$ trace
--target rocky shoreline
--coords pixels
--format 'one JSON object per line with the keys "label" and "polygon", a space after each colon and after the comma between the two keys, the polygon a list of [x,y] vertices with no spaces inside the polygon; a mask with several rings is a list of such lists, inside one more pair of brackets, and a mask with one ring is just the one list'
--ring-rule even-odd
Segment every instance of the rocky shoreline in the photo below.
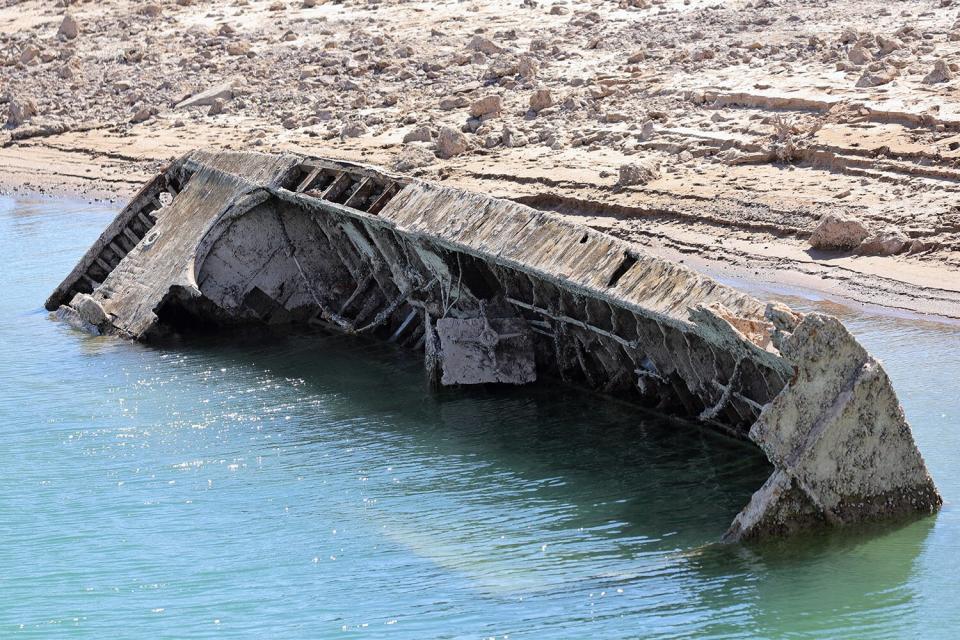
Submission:
{"label": "rocky shoreline", "polygon": [[686,261],[715,276],[810,289],[853,301],[960,319],[960,215],[955,207],[960,151],[960,114],[953,96],[960,38],[952,2],[909,0],[892,9],[882,2],[842,2],[823,9],[797,1],[510,2],[472,3],[265,1],[71,2],[56,6],[31,0],[0,7],[0,159],[2,188],[125,198],[173,158],[194,147],[300,152],[380,165],[408,175],[442,181],[559,213],[666,257]]}

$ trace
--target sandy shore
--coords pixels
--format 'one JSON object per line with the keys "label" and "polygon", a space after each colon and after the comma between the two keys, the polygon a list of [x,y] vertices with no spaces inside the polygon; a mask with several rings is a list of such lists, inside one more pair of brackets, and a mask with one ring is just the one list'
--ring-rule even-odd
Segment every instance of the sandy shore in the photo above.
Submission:
{"label": "sandy shore", "polygon": [[[1,188],[124,198],[172,158],[196,147],[293,151],[365,162],[553,210],[719,277],[813,290],[834,298],[960,319],[960,110],[952,60],[960,61],[959,9],[939,0],[833,2],[826,9],[800,0],[780,1],[475,2],[189,2],[86,2],[59,8],[43,1],[9,2],[0,11],[0,150]],[[828,213],[855,219],[871,237],[894,238],[893,251],[815,250],[809,237]]]}

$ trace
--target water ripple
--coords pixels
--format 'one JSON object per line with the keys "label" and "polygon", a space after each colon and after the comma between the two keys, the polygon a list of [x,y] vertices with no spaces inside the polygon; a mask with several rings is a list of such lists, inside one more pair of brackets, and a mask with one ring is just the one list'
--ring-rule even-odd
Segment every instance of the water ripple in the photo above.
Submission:
{"label": "water ripple", "polygon": [[[449,638],[904,637],[923,627],[926,637],[950,637],[957,620],[942,604],[955,594],[960,525],[954,512],[892,530],[825,535],[750,548],[717,545],[719,535],[769,470],[757,452],[703,431],[563,389],[428,391],[417,358],[381,345],[318,335],[259,341],[202,340],[159,349],[77,334],[46,318],[38,304],[108,220],[111,212],[75,202],[0,200],[0,252],[11,281],[0,302],[0,427],[7,454],[0,476],[0,636],[323,638],[341,635]],[[901,394],[931,468],[949,500],[960,490],[952,456],[958,445],[956,387],[930,381],[960,378],[960,340],[955,328],[851,316],[849,323],[884,360]]]}

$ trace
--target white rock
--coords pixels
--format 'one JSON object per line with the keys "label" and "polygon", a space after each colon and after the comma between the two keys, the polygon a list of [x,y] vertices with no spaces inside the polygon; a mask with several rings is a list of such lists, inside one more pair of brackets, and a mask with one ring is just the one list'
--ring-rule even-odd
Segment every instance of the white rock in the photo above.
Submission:
{"label": "white rock", "polygon": [[870,65],[855,85],[861,88],[879,86],[887,84],[893,80],[899,75],[899,71],[895,66],[881,63]]}
{"label": "white rock", "polygon": [[37,108],[35,102],[28,98],[26,99],[11,99],[9,103],[9,112],[6,124],[10,128],[15,128],[21,125],[37,114]]}
{"label": "white rock", "polygon": [[873,56],[865,47],[858,45],[848,51],[848,59],[853,63],[857,65],[863,65],[873,61]]}
{"label": "white rock", "polygon": [[443,127],[438,134],[436,155],[443,159],[447,159],[463,153],[467,150],[468,146],[467,140],[463,133],[450,127]]}
{"label": "white rock", "polygon": [[841,213],[830,212],[822,216],[817,226],[809,239],[809,243],[813,248],[823,250],[848,250],[856,248],[870,233],[863,224],[854,217]]}
{"label": "white rock", "polygon": [[539,66],[536,60],[530,56],[526,55],[522,55],[518,62],[518,72],[523,79],[528,80],[534,79],[539,71]]}
{"label": "white rock", "polygon": [[489,95],[472,103],[470,107],[470,116],[477,118],[489,115],[499,114],[502,109],[502,98],[498,95]]}
{"label": "white rock", "polygon": [[359,137],[367,133],[368,129],[366,125],[362,122],[356,121],[352,121],[344,124],[341,130],[340,134],[342,138],[350,138]]}
{"label": "white rock", "polygon": [[502,143],[505,147],[516,148],[526,146],[529,142],[528,137],[523,133],[505,125],[501,133]]}
{"label": "white rock", "polygon": [[226,101],[231,100],[234,96],[234,81],[229,82],[216,85],[200,93],[190,97],[177,104],[175,108],[179,109],[200,106],[210,106],[218,99]]}
{"label": "white rock", "polygon": [[226,49],[227,53],[232,56],[246,55],[251,49],[250,43],[245,41],[238,41],[234,42],[227,43]]}
{"label": "white rock", "polygon": [[407,171],[431,164],[436,160],[433,152],[425,146],[417,144],[409,144],[404,146],[397,161],[394,165],[394,169],[398,171]]}
{"label": "white rock", "polygon": [[905,249],[909,242],[909,238],[898,229],[890,227],[881,232],[873,235],[863,241],[857,248],[856,252],[861,255],[878,256],[887,256],[899,253]]}
{"label": "white rock", "polygon": [[625,164],[620,167],[617,184],[619,186],[642,185],[659,178],[660,176],[660,162],[652,159],[648,159],[638,162]]}
{"label": "white rock", "polygon": [[654,124],[652,120],[646,120],[641,127],[641,132],[639,138],[641,141],[645,141],[649,140],[654,136],[655,132]]}
{"label": "white rock", "polygon": [[432,134],[430,128],[426,126],[418,126],[404,135],[403,140],[404,143],[417,142],[430,142],[432,139]]}

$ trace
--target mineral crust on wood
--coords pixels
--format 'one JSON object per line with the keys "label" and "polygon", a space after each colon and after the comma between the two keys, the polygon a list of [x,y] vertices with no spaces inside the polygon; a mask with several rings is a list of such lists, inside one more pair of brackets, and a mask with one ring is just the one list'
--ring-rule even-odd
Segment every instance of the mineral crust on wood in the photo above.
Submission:
{"label": "mineral crust on wood", "polygon": [[518,203],[391,175],[369,167],[293,155],[192,152],[151,181],[114,220],[47,301],[47,308],[82,329],[145,341],[173,331],[244,324],[312,324],[351,334],[367,334],[423,352],[430,376],[441,384],[526,383],[549,377],[622,398],[654,410],[697,421],[729,435],[754,442],[770,460],[774,472],[730,526],[725,538],[732,541],[786,534],[819,525],[837,526],[934,512],[941,502],[886,373],[836,318],[820,314],[799,314],[778,303],[763,303],[678,264],[648,255],[630,244]]}

